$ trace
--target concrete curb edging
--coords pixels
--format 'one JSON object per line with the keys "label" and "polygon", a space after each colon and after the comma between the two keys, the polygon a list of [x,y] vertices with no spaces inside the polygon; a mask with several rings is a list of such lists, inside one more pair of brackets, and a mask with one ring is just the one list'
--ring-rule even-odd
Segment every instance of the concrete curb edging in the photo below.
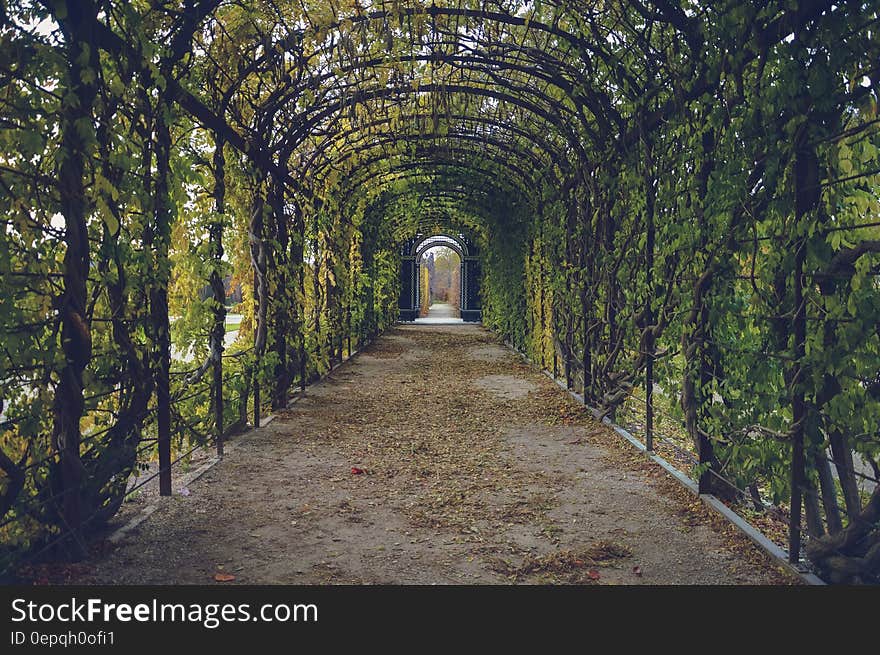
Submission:
{"label": "concrete curb edging", "polygon": [[[615,424],[605,416],[600,421],[664,469],[675,479],[697,497],[708,507],[726,519],[763,551],[779,566],[801,579],[805,584],[813,586],[825,586],[827,583],[813,573],[801,570],[789,562],[785,551],[769,539],[755,527],[712,494],[699,494],[698,485],[684,473],[656,453],[648,453],[645,445],[625,429]],[[550,371],[541,368],[542,373],[564,390],[582,406],[586,407],[597,420],[601,417],[601,412],[585,404],[583,396],[566,387],[565,383],[554,377]],[[504,341],[504,345],[524,359],[528,363],[534,365],[528,357],[511,343]]]}
{"label": "concrete curb edging", "polygon": [[[231,453],[235,451],[240,437],[252,437],[260,430],[268,425],[277,417],[273,413],[261,418],[259,427],[253,427],[237,434],[235,439],[224,440],[225,453],[223,458],[215,456],[210,458],[197,469],[189,473],[180,480],[172,491],[172,498],[174,493],[196,481]],[[107,537],[107,541],[113,544],[117,544],[150,517],[161,506],[163,497],[159,497],[149,503],[126,523],[112,531]],[[363,350],[363,347],[349,354],[343,361],[333,366],[308,387],[323,382],[331,374],[350,361]],[[301,391],[295,391],[289,400],[287,405],[288,409],[303,396]]]}
{"label": "concrete curb edging", "polygon": [[[145,508],[122,526],[113,531],[107,538],[110,543],[117,544],[130,532],[134,530],[155,512],[162,505],[162,496],[150,502]],[[191,484],[200,478],[224,458],[214,456],[209,459],[198,468],[186,475],[176,483],[176,488],[172,490],[172,498],[175,491],[179,492],[183,488]],[[275,415],[269,415],[261,419],[259,428],[253,428],[235,436],[251,436],[258,430],[265,427],[274,420]],[[224,440],[225,457],[237,449],[237,440]]]}

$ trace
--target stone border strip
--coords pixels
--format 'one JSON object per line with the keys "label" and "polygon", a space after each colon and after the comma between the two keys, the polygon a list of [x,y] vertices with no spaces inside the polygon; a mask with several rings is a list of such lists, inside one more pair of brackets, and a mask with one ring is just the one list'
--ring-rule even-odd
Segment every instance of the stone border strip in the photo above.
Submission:
{"label": "stone border strip", "polygon": [[[180,480],[172,491],[172,497],[174,492],[195,482],[229,454],[234,453],[241,438],[254,436],[259,430],[266,427],[276,418],[271,414],[261,418],[259,428],[254,427],[234,435],[231,439],[224,441],[225,451],[225,456],[222,458],[215,456],[209,459],[197,469],[189,473]],[[137,514],[123,525],[117,528],[106,537],[111,544],[117,544],[150,517],[161,505],[164,497],[159,497],[148,504]],[[350,361],[365,348],[361,348],[354,351],[341,362],[333,366],[311,385],[318,384],[327,379],[331,374]],[[303,396],[302,391],[296,390],[286,406],[290,407]]]}
{"label": "stone border strip", "polygon": [[[163,497],[159,497],[145,506],[143,510],[133,517],[128,522],[111,533],[107,538],[110,543],[117,544],[130,532],[139,526],[161,506]],[[172,491],[172,497],[175,492],[191,484],[200,478],[224,458],[214,456],[209,459],[198,468],[189,473],[179,480]],[[224,442],[226,455],[234,452],[241,437],[250,436],[271,423],[275,419],[273,414],[262,418],[260,428],[254,428],[238,434],[234,438]]]}
{"label": "stone border strip", "polygon": [[[805,584],[813,586],[823,586],[828,584],[812,572],[802,570],[789,562],[785,551],[769,539],[755,527],[712,494],[700,494],[696,483],[685,474],[656,453],[648,453],[644,444],[630,433],[604,416],[601,421],[615,432],[664,469],[675,479],[697,497],[708,507],[726,519],[770,557],[774,562],[802,580]],[[585,404],[583,396],[566,387],[565,383],[553,376],[552,372],[544,369],[540,371],[565,391],[581,405],[586,407],[597,420],[602,415],[599,411]],[[504,341],[504,345],[534,366],[531,360],[511,343]]]}

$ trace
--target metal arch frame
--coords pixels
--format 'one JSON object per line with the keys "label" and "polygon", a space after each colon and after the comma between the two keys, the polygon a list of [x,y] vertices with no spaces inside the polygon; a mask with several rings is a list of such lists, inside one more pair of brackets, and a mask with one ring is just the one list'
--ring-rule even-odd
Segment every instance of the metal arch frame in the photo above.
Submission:
{"label": "metal arch frame", "polygon": [[[371,204],[368,211],[372,214],[378,213],[390,220],[401,245],[401,254],[410,255],[411,246],[407,246],[416,235],[436,232],[448,234],[450,230],[458,234],[486,236],[487,221],[492,217],[491,208],[483,201],[470,196],[464,191],[458,194],[429,193],[424,195],[416,194],[411,189],[398,192],[388,192]],[[416,195],[421,199],[415,212],[422,214],[417,223],[406,222],[406,216],[413,214],[413,209],[399,206],[402,202]],[[466,201],[470,197],[471,201],[467,210],[460,207],[456,212],[455,207]],[[476,243],[476,239],[467,235],[468,243]],[[468,251],[468,257],[476,254],[471,246]],[[433,201],[427,206],[421,201]],[[462,220],[466,216],[472,220]],[[457,215],[457,219],[453,219],[453,215]]]}
{"label": "metal arch frame", "polygon": [[[549,125],[567,142],[582,161],[589,161],[582,143],[573,127],[574,123],[571,119],[576,118],[576,113],[571,109],[545,96],[541,91],[512,85],[499,88],[503,90],[481,86],[474,82],[469,81],[462,83],[450,84],[428,83],[422,84],[416,89],[410,86],[378,86],[362,88],[344,99],[334,99],[326,103],[316,103],[314,114],[305,118],[297,127],[286,134],[297,145],[310,135],[314,127],[343,109],[358,105],[365,105],[371,101],[379,99],[389,99],[395,101],[418,94],[441,92],[447,92],[486,97],[518,107],[542,119]],[[539,105],[539,101],[548,102],[546,107]],[[570,116],[563,116],[563,109]],[[531,94],[532,98],[525,94]]]}
{"label": "metal arch frame", "polygon": [[[365,186],[372,181],[383,188],[394,181],[414,179],[433,176],[441,180],[452,179],[452,174],[446,170],[458,173],[466,172],[478,177],[492,187],[493,191],[507,192],[513,195],[520,194],[522,187],[518,184],[501,184],[496,172],[485,166],[477,166],[473,161],[459,160],[421,160],[412,159],[402,162],[395,162],[386,169],[367,169],[367,173],[358,178],[354,178],[343,197],[342,205],[349,204],[366,193]],[[371,166],[382,161],[391,161],[390,157],[380,158],[367,162]],[[516,182],[524,181],[519,178],[519,172],[508,168],[508,171],[517,175]],[[380,193],[374,189],[370,193],[377,198]],[[531,199],[525,196],[522,201],[526,203]],[[484,186],[481,190],[486,191]]]}
{"label": "metal arch frame", "polygon": [[[492,158],[486,156],[486,148],[481,151],[471,145],[475,142],[462,141],[432,154],[418,153],[414,155],[402,153],[385,153],[381,152],[362,162],[360,166],[362,170],[369,170],[376,164],[385,161],[394,162],[392,166],[414,162],[426,168],[440,164],[448,165],[452,164],[464,168],[475,168],[473,163],[476,159],[478,163],[491,162],[518,184],[514,185],[522,190],[539,188],[540,176],[534,171],[528,172],[516,163],[503,158]],[[489,166],[479,168],[489,173]],[[498,148],[498,152],[509,152]],[[446,158],[441,158],[441,153]]]}
{"label": "metal arch frame", "polygon": [[[404,248],[401,257],[401,297],[399,301],[400,321],[411,321],[417,318],[421,305],[421,271],[420,260],[424,253],[432,247],[441,246],[447,247],[457,253],[460,259],[460,270],[459,309],[462,320],[466,322],[480,322],[482,317],[481,303],[477,300],[478,307],[472,307],[469,298],[474,294],[478,295],[479,269],[479,256],[468,247],[466,238],[462,235],[456,236],[446,232],[437,232],[429,236],[417,235],[411,239],[412,245]],[[409,292],[404,303],[404,291],[408,288]]]}
{"label": "metal arch frame", "polygon": [[[313,171],[317,174],[321,174],[323,168],[339,163],[344,154],[350,151],[361,152],[377,143],[363,143],[368,139],[372,139],[380,135],[379,131],[372,133],[361,133],[364,128],[369,129],[392,123],[392,117],[385,116],[356,127],[337,133],[331,138],[327,138],[318,145],[299,170],[306,171]],[[447,114],[446,118],[456,123],[472,124],[475,128],[481,126],[497,127],[505,133],[512,135],[508,140],[512,145],[516,143],[516,137],[526,139],[550,156],[552,162],[568,172],[571,168],[571,163],[559,155],[560,146],[551,145],[541,134],[533,134],[516,125],[491,119],[483,116],[473,116],[462,113]],[[461,134],[469,134],[473,136],[482,136],[474,128],[473,132],[458,132],[435,136],[444,139],[454,138]],[[431,117],[426,113],[403,114],[400,118],[413,120]],[[327,154],[327,149],[342,145],[333,156]],[[354,141],[343,141],[349,136],[356,133],[359,137]],[[408,139],[408,134],[397,138],[402,141]],[[340,145],[333,140],[342,138]]]}
{"label": "metal arch frame", "polygon": [[[432,135],[412,134],[405,137],[406,142],[415,144],[416,153],[390,152],[384,151],[385,146],[392,146],[405,140],[397,141],[395,137],[388,135],[383,136],[362,151],[370,153],[370,157],[360,164],[361,168],[366,168],[394,157],[403,158],[434,158],[439,159],[439,154],[451,154],[476,156],[476,153],[485,158],[490,148],[502,155],[510,155],[509,159],[505,157],[498,165],[518,174],[522,179],[523,184],[531,183],[532,188],[536,187],[544,171],[553,170],[553,163],[541,161],[534,153],[521,154],[513,147],[503,142],[492,139],[482,139],[469,135],[451,135],[448,144],[441,149],[432,147]],[[340,158],[339,164],[348,161],[355,153],[350,151]],[[527,175],[528,166],[524,167],[520,164],[528,164],[530,159],[533,175]],[[315,179],[324,179],[315,174]],[[478,146],[483,145],[482,151]]]}
{"label": "metal arch frame", "polygon": [[[444,233],[439,233],[425,238],[414,246],[412,250],[412,254],[417,260],[421,258],[425,252],[433,247],[441,246],[450,248],[456,252],[462,260],[466,257],[470,255],[466,243],[454,236]],[[442,238],[450,239],[453,243],[441,240]]]}
{"label": "metal arch frame", "polygon": [[[478,167],[472,162],[458,161],[460,162],[438,161],[429,162],[411,161],[396,164],[386,170],[371,170],[366,175],[356,179],[348,188],[343,198],[341,205],[346,206],[354,202],[356,198],[363,197],[366,193],[365,188],[366,184],[380,178],[378,184],[384,187],[393,182],[400,180],[415,180],[425,177],[435,176],[441,180],[454,179],[455,175],[460,175],[466,173],[477,176],[494,190],[503,193],[508,193],[517,198],[521,189],[516,185],[501,185],[496,173],[485,167]],[[382,192],[373,192],[370,200],[371,204],[379,198]],[[520,198],[524,204],[528,204],[532,199],[528,197]],[[486,191],[485,185],[480,191]]]}
{"label": "metal arch frame", "polygon": [[403,256],[408,254],[406,244],[417,234],[451,230],[457,233],[466,234],[470,232],[482,234],[485,227],[485,218],[489,215],[480,208],[464,212],[473,222],[454,217],[449,207],[440,205],[422,208],[416,211],[426,213],[417,222],[404,225],[402,221],[407,214],[412,214],[412,209],[403,208],[398,204],[410,195],[405,191],[389,196],[387,191],[381,197],[374,200],[365,211],[365,216],[370,215],[373,221],[377,213],[388,217],[395,235],[395,242]]}

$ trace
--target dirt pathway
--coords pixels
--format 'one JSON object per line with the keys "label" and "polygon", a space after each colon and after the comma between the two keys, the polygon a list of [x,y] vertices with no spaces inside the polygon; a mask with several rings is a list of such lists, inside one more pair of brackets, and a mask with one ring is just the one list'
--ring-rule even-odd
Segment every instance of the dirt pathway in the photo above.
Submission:
{"label": "dirt pathway", "polygon": [[260,430],[238,438],[233,453],[188,487],[189,495],[175,494],[116,547],[88,563],[79,582],[122,583],[211,583],[218,572],[232,574],[238,583],[409,583],[766,584],[790,582],[744,539],[602,425],[597,424],[563,392],[476,326],[410,326],[393,329]]}

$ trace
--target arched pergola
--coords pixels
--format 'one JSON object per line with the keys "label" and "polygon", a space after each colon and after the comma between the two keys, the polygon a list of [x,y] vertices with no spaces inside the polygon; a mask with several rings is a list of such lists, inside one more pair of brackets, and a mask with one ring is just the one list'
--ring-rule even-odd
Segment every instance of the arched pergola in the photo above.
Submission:
{"label": "arched pergola", "polygon": [[[426,235],[450,235],[462,255],[462,318],[479,322],[566,382],[605,418],[638,404],[652,449],[656,389],[661,389],[698,465],[700,492],[784,501],[791,514],[789,557],[798,562],[805,532],[814,564],[849,581],[868,575],[880,559],[880,493],[863,494],[853,461],[879,464],[880,380],[878,190],[880,186],[880,34],[876,1],[506,0],[301,0],[153,0],[10,0],[0,5],[0,274],[6,292],[0,302],[1,521],[9,515],[9,544],[61,539],[82,556],[82,535],[114,514],[143,452],[157,452],[163,494],[169,494],[173,443],[211,440],[222,455],[224,435],[274,407],[283,409],[294,386],[304,387],[417,307],[417,256]],[[225,346],[226,278],[244,289],[242,341]],[[174,359],[172,344],[196,354],[193,371]]]}

